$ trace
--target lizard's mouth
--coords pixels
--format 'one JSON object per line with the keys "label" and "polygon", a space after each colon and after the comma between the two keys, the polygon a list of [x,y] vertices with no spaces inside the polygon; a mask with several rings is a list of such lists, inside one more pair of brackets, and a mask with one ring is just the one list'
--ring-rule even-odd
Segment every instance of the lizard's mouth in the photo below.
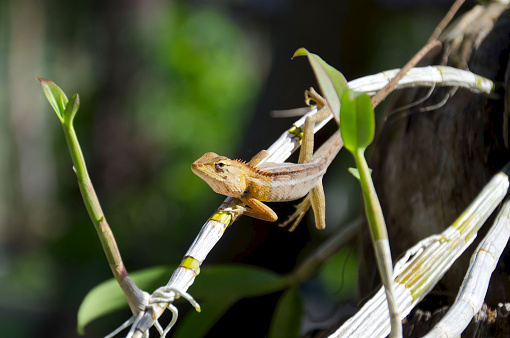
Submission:
{"label": "lizard's mouth", "polygon": [[198,165],[195,163],[194,162],[191,166],[191,170],[197,175],[199,175],[200,170],[199,165]]}
{"label": "lizard's mouth", "polygon": [[214,183],[218,181],[222,181],[223,177],[216,175],[215,175],[199,164],[193,163],[191,167],[192,172],[195,174],[203,180],[210,186],[214,189],[215,189],[215,185]]}
{"label": "lizard's mouth", "polygon": [[207,175],[203,169],[202,166],[198,165],[195,163],[193,163],[191,167],[192,172],[204,180]]}

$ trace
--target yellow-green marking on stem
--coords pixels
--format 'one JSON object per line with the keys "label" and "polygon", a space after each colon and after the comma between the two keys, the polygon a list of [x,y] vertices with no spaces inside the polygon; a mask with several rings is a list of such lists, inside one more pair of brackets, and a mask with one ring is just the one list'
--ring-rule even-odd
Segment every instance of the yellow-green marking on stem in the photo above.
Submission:
{"label": "yellow-green marking on stem", "polygon": [[227,227],[232,223],[232,215],[228,212],[223,211],[219,211],[212,215],[211,219],[217,221],[221,223]]}
{"label": "yellow-green marking on stem", "polygon": [[192,257],[188,256],[181,261],[180,267],[187,268],[185,269],[190,269],[194,271],[196,275],[199,275],[200,271],[200,265],[201,263],[196,259]]}
{"label": "yellow-green marking on stem", "polygon": [[300,139],[300,141],[303,137],[303,130],[300,128],[293,125],[289,130],[288,128],[288,132],[294,135]]}

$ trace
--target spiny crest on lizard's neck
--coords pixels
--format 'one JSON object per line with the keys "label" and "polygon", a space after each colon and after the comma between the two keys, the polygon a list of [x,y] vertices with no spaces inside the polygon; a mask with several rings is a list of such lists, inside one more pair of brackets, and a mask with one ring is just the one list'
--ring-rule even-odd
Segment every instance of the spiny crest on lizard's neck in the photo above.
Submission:
{"label": "spiny crest on lizard's neck", "polygon": [[272,173],[259,168],[253,166],[243,160],[237,159],[231,160],[236,163],[240,166],[251,172],[256,175],[265,176],[267,177],[272,176]]}

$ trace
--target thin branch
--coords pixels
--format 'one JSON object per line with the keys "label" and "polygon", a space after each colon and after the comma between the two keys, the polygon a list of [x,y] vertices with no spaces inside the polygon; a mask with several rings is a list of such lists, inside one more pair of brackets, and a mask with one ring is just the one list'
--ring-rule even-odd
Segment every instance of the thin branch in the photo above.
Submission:
{"label": "thin branch", "polygon": [[436,27],[433,32],[428,41],[429,42],[431,42],[438,39],[440,35],[444,29],[451,21],[453,17],[457,12],[466,0],[456,0],[454,3],[440,22]]}
{"label": "thin branch", "polygon": [[433,49],[440,46],[442,44],[437,39],[446,26],[449,24],[455,14],[464,2],[464,0],[456,0],[450,9],[437,26],[425,46],[422,47],[401,70],[399,74],[379,92],[372,98],[372,104],[374,108],[383,100],[388,96],[395,87],[398,82],[410,69],[414,67]]}

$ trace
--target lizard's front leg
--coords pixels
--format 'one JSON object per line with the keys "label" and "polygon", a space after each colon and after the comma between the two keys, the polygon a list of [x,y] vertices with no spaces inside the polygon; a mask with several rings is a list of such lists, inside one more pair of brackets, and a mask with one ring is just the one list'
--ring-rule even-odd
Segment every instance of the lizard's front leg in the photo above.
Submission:
{"label": "lizard's front leg", "polygon": [[[312,87],[310,90],[305,92],[305,102],[311,107],[313,107],[312,100],[316,103],[318,110],[316,114],[308,117],[305,121],[303,133],[302,143],[300,151],[298,163],[307,163],[311,161],[313,155],[314,145],[314,125],[330,116],[331,112],[326,100],[319,95]],[[307,194],[303,201],[296,206],[296,211],[283,223],[279,226],[284,227],[293,222],[292,226],[288,229],[291,231],[295,229],[311,206],[314,212],[314,216],[316,228],[320,230],[325,229],[325,198],[321,179],[318,184]]]}
{"label": "lizard's front leg", "polygon": [[266,221],[275,222],[278,218],[275,212],[269,207],[262,202],[254,198],[242,198],[238,198],[249,207],[243,213],[248,216]]}
{"label": "lizard's front leg", "polygon": [[310,162],[312,158],[314,149],[314,132],[315,124],[322,121],[331,115],[331,111],[326,100],[319,95],[312,87],[310,90],[305,91],[305,103],[311,107],[317,106],[318,112],[306,118],[303,128],[303,135],[301,147],[298,162],[299,164]]}
{"label": "lizard's front leg", "polygon": [[248,163],[249,165],[254,167],[256,166],[264,159],[269,155],[269,152],[266,150],[262,150],[254,156]]}
{"label": "lizard's front leg", "polygon": [[[273,210],[263,203],[257,199],[253,198],[240,197],[239,199],[250,208],[245,208],[244,214],[250,217],[256,218],[261,220],[275,222],[278,218],[276,214]],[[258,165],[262,160],[266,158],[269,154],[267,150],[262,150],[253,157],[248,163],[249,165],[254,167]]]}

